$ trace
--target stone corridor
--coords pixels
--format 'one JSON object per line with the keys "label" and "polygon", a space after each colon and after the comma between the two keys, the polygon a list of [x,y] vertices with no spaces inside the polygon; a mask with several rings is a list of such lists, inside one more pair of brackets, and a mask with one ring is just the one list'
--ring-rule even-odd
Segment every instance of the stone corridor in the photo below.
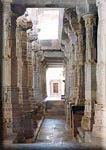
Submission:
{"label": "stone corridor", "polygon": [[[55,109],[51,108],[51,112],[50,110],[46,113],[44,121],[42,125],[39,133],[36,140],[37,143],[41,142],[42,143],[51,143],[53,144],[58,143],[62,144],[67,143],[69,143],[75,140],[73,138],[72,135],[71,130],[69,126],[66,122],[65,114],[64,109],[65,109],[64,107],[59,110],[58,109],[55,104]],[[64,112],[64,116],[63,113],[60,113],[63,111]]]}
{"label": "stone corridor", "polygon": [[[0,131],[3,131],[3,137],[0,142],[6,145],[18,145],[22,144],[24,146],[28,144],[36,144],[44,142],[45,144],[64,143],[71,144],[76,141],[79,144],[85,145],[106,147],[106,70],[106,0],[42,0],[18,0],[0,0],[0,68],[1,74],[0,87],[2,88],[0,96],[2,109],[1,108],[2,120]],[[58,67],[63,71],[59,74],[59,78],[55,78],[47,80],[47,70],[54,67],[56,71],[52,72],[52,76],[59,72]],[[53,96],[58,98],[53,102]]]}

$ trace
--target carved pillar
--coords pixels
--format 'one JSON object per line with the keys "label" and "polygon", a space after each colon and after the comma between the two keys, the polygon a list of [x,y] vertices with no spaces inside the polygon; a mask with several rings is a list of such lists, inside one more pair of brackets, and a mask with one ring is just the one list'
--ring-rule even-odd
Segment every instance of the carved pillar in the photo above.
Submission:
{"label": "carved pillar", "polygon": [[28,34],[27,32],[28,41],[27,42],[27,53],[28,67],[28,80],[29,94],[29,100],[31,104],[31,110],[33,106],[32,105],[32,100],[34,99],[33,86],[33,64],[34,66],[33,61],[33,56],[32,45],[32,41],[34,41],[30,39],[29,35],[31,31],[30,30]]}
{"label": "carved pillar", "polygon": [[[68,101],[73,102],[74,102],[76,96],[75,92],[76,94],[75,81],[76,77],[75,74],[76,70],[75,69],[75,49],[74,45],[76,42],[76,35],[74,34],[75,33],[69,30],[67,34],[68,34],[67,36],[64,32],[63,36],[64,40],[62,40],[62,44],[63,46],[64,43],[64,48],[62,45],[63,49],[62,47],[63,50],[66,58],[65,61],[65,69],[66,67],[65,75],[66,73],[65,78],[65,94]],[[64,30],[68,30],[67,27],[64,26],[63,30],[64,28]]]}
{"label": "carved pillar", "polygon": [[[11,41],[11,30],[12,26],[11,19],[11,9],[10,4],[5,4],[4,2],[3,11],[3,36],[2,34],[3,38],[3,54],[2,52],[3,58],[2,62],[3,66],[3,73],[2,78],[3,76],[2,81],[3,79],[2,83],[3,87],[2,93],[3,91],[3,112],[4,118],[3,118],[6,124],[6,126],[7,134],[12,133],[12,129],[13,129],[12,125],[13,121],[12,116],[12,107],[11,94],[11,90],[9,90],[11,86],[11,43],[10,45]],[[2,132],[5,133],[5,131]]]}
{"label": "carved pillar", "polygon": [[20,74],[21,76],[19,77],[21,81],[20,82],[20,89],[22,93],[22,95],[21,94],[20,92],[20,96],[22,96],[22,103],[24,118],[23,117],[24,136],[27,138],[29,138],[33,136],[32,120],[30,114],[32,110],[32,106],[30,96],[31,96],[30,91],[30,81],[32,84],[31,80],[32,82],[32,75],[30,79],[30,63],[28,57],[27,41],[28,39],[27,34],[27,30],[31,28],[32,27],[32,23],[30,21],[29,23],[27,19],[24,15],[20,17],[17,20],[17,29],[18,27],[21,31],[20,30],[20,35],[21,36],[16,38],[18,39],[19,37],[20,41],[21,47],[20,46],[21,56],[21,62],[18,63],[21,63],[19,67],[23,67],[20,70]]}
{"label": "carved pillar", "polygon": [[28,30],[28,40],[27,47],[28,55],[27,59],[28,57],[29,67],[29,72],[28,70],[29,74],[28,77],[29,75],[29,82],[30,80],[29,84],[30,92],[31,96],[30,94],[30,99],[34,100],[32,102],[32,108],[35,108],[35,104],[34,106],[35,102],[35,97],[34,99],[35,92],[34,85],[36,84],[35,81],[35,71],[34,73],[35,69],[35,54],[34,50],[33,46],[34,48],[33,44],[36,45],[34,43],[36,42],[38,37],[37,32],[36,34],[32,28],[29,32]]}
{"label": "carved pillar", "polygon": [[70,101],[71,101],[76,104],[77,104],[78,96],[79,95],[78,88],[78,70],[77,65],[78,65],[77,63],[78,59],[77,61],[78,55],[78,46],[77,37],[75,33],[76,32],[71,32],[70,35],[70,39],[69,37],[71,45],[70,50],[71,50],[70,53],[69,57],[70,55],[69,59],[70,65],[69,63],[70,68],[69,66],[70,74]]}
{"label": "carved pillar", "polygon": [[77,99],[76,104],[80,104],[79,105],[84,103],[84,95],[85,97],[84,90],[85,90],[84,87],[84,46],[83,37],[83,33],[82,28],[80,29],[77,31],[76,30],[77,38],[77,43],[76,58],[76,73],[77,77],[76,75],[77,83]]}
{"label": "carved pillar", "polygon": [[94,44],[94,36],[93,34],[94,26],[96,26],[96,17],[92,14],[87,14],[84,16],[83,17],[85,21],[86,33],[86,52],[85,69],[85,101],[86,99],[85,104],[85,109],[84,116],[82,120],[82,128],[86,130],[91,130],[92,128],[92,126],[94,122],[93,123],[94,109],[94,104],[96,100],[96,64],[94,55],[96,52],[96,48]]}
{"label": "carved pillar", "polygon": [[4,116],[5,121],[6,119],[7,129],[10,130],[11,130],[10,133],[15,132],[17,133],[22,132],[21,129],[21,118],[19,102],[19,90],[17,84],[17,62],[16,45],[16,35],[15,37],[16,29],[16,20],[18,16],[11,11],[11,5],[8,3],[4,3],[3,10],[3,47],[3,98]]}
{"label": "carved pillar", "polygon": [[105,137],[104,143],[105,142],[106,142],[106,111],[106,1],[104,0],[99,0],[97,1],[98,11],[99,18],[98,29],[98,47],[97,52],[98,56],[97,71],[97,104],[95,106],[95,123],[93,127],[93,133],[98,137]]}
{"label": "carved pillar", "polygon": [[41,88],[42,90],[41,85],[41,65],[42,55],[42,51],[40,51],[40,46],[38,42],[36,40],[33,44],[34,56],[34,92],[35,90],[34,95],[36,101],[42,101],[42,93]]}
{"label": "carved pillar", "polygon": [[[1,98],[0,105],[1,107],[3,106],[2,103],[3,105],[2,100],[2,78],[3,80],[2,75],[2,69],[3,65],[2,67],[3,57],[2,53],[3,47],[3,41],[2,43],[3,39],[3,6],[4,5],[0,4],[0,72],[1,70],[0,74],[1,72],[0,79],[0,88],[1,86],[0,95],[0,100]],[[3,132],[5,137],[6,133],[7,135],[6,129],[8,128],[4,129],[3,124],[3,122],[5,126],[5,123],[3,119],[3,115],[2,108],[0,111],[0,116],[2,124],[1,122],[0,126],[1,132],[0,130],[1,136]],[[3,136],[0,137],[0,141],[2,144],[3,138]]]}
{"label": "carved pillar", "polygon": [[22,79],[23,81],[22,76],[22,72],[23,68],[22,70],[23,66],[22,55],[22,43],[23,39],[22,38],[23,28],[17,24],[16,31],[16,45],[17,59],[17,85],[19,89],[19,103],[20,107],[21,121],[21,126],[22,130],[20,134],[22,134],[22,132],[24,137],[24,114],[23,101],[23,88],[22,83],[23,83]]}
{"label": "carved pillar", "polygon": [[45,60],[42,61],[41,70],[41,86],[42,100],[43,100],[47,97],[46,86],[46,68],[47,68]]}
{"label": "carved pillar", "polygon": [[[74,67],[74,102],[77,106],[78,103],[79,95],[79,76],[80,78],[79,69],[79,54],[78,43],[78,39],[74,44],[74,63],[73,61]],[[77,37],[77,36],[76,35],[76,37]]]}
{"label": "carved pillar", "polygon": [[17,56],[18,68],[18,72],[17,70],[18,74],[18,79],[17,83],[18,81],[19,93],[19,103],[21,108],[23,109],[23,98],[22,83],[22,69],[23,65],[22,58],[22,43],[21,45],[22,39],[21,35],[22,33],[22,28],[18,26],[17,25],[16,32],[16,44]]}

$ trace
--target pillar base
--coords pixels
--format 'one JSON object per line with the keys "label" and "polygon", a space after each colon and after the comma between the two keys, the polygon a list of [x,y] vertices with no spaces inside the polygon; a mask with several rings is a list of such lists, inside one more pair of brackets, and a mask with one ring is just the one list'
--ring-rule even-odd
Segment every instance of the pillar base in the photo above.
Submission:
{"label": "pillar base", "polygon": [[92,118],[85,116],[83,116],[82,119],[81,123],[81,127],[85,130],[90,131],[92,130],[92,121],[93,123]]}
{"label": "pillar base", "polygon": [[85,100],[85,105],[84,116],[82,118],[81,126],[84,130],[91,131],[93,126],[94,120],[94,114],[92,108],[93,110],[92,106],[93,106],[92,100]]}
{"label": "pillar base", "polygon": [[95,124],[93,126],[93,132],[96,137],[101,137],[106,138],[106,133],[105,135],[106,131],[106,105],[104,104],[96,104],[95,107]]}
{"label": "pillar base", "polygon": [[26,112],[25,114],[24,125],[24,136],[26,139],[31,138],[32,138],[34,134],[33,127],[33,122],[32,121],[30,112]]}

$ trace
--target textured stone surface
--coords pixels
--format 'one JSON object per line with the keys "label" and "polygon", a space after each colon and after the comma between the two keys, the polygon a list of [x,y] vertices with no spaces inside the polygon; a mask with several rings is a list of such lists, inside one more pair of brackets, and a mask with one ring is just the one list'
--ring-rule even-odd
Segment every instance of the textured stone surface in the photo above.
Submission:
{"label": "textured stone surface", "polygon": [[[38,100],[40,101],[46,97],[46,71],[47,63],[50,63],[50,59],[56,55],[58,55],[57,60],[59,57],[59,63],[63,64],[64,60],[64,65],[66,77],[65,84],[66,84],[65,91],[66,100],[75,104],[76,105],[80,105],[85,104],[85,109],[84,116],[82,120],[82,125],[83,129],[92,131],[93,126],[93,134],[98,137],[106,137],[105,133],[106,131],[106,108],[105,104],[106,100],[106,93],[105,95],[106,87],[106,51],[105,39],[106,31],[106,19],[105,14],[106,4],[105,0],[97,0],[98,12],[99,17],[98,32],[98,44],[96,47],[96,38],[97,26],[96,18],[94,13],[96,9],[92,9],[96,7],[95,1],[88,0],[85,2],[81,0],[79,1],[71,0],[61,1],[50,1],[52,0],[44,1],[26,1],[13,1],[19,5],[14,5],[12,3],[11,8],[9,2],[13,2],[9,0],[4,0],[3,11],[3,24],[4,28],[1,34],[3,33],[3,51],[2,55],[3,65],[2,69],[3,75],[3,93],[3,112],[4,116],[3,121],[4,123],[5,137],[9,134],[14,132],[18,133],[18,136],[22,136],[22,134],[27,138],[33,136],[33,127],[37,127],[36,120],[41,118],[43,114],[43,107],[41,110],[39,107]],[[27,21],[27,19],[25,15],[19,17],[25,10],[25,5],[26,3],[26,7],[32,6],[43,6],[47,5],[52,6],[70,6],[70,8],[66,8],[64,12],[63,25],[62,37],[61,46],[62,53],[58,52],[52,55],[45,51],[45,55],[42,48],[42,51],[37,38],[37,32],[35,35],[32,30],[28,31],[32,26],[31,21]],[[35,120],[31,117],[32,109],[39,109],[38,114]],[[89,136],[87,133],[85,138],[89,140]],[[80,6],[75,7],[80,1]],[[89,3],[94,3],[94,5],[89,5]],[[57,59],[53,59],[54,62]]]}
{"label": "textured stone surface", "polygon": [[[65,123],[65,119],[64,106],[64,102],[62,101],[48,101],[47,108],[47,110],[44,121],[41,128],[36,141],[37,143],[41,142],[48,143],[69,143],[70,141],[74,141],[73,136],[72,138],[72,133],[67,123]],[[56,108],[58,109],[55,109]]]}

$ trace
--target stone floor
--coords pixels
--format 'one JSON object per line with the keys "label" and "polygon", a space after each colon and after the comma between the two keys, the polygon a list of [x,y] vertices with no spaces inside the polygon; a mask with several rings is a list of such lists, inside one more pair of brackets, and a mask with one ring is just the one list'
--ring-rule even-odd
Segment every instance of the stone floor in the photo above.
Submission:
{"label": "stone floor", "polygon": [[[66,143],[66,142],[68,143],[72,141],[75,141],[72,136],[71,130],[66,122],[65,118],[64,107],[64,103],[62,102],[60,103],[56,102],[58,103],[53,102],[56,103],[51,106],[50,104],[50,110],[48,107],[46,114],[45,119],[43,123],[37,138],[36,143],[42,142],[47,143]],[[59,108],[60,105],[61,107],[61,109],[57,109]],[[55,105],[55,110],[54,108]],[[56,106],[57,104],[57,108]]]}

